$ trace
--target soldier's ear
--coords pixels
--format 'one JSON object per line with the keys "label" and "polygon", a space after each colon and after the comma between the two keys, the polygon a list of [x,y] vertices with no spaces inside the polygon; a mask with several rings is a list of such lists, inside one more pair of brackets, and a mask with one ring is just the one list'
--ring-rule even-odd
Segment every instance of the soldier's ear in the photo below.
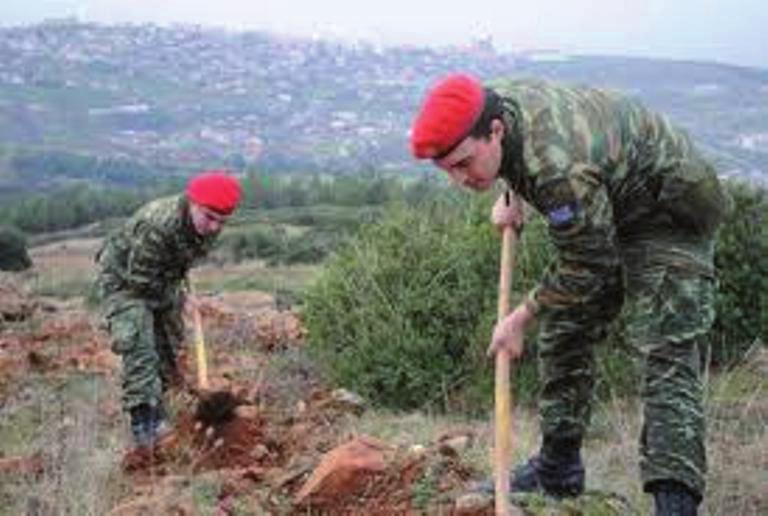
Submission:
{"label": "soldier's ear", "polygon": [[496,137],[503,138],[505,131],[505,127],[502,121],[498,118],[494,118],[491,122],[491,135]]}

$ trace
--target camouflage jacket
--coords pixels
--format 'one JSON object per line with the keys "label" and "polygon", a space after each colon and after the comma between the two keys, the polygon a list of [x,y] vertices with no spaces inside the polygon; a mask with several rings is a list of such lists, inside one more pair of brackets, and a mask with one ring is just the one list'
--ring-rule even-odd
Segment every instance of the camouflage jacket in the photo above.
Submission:
{"label": "camouflage jacket", "polygon": [[[725,201],[714,169],[699,156],[686,132],[672,126],[666,117],[649,111],[637,102],[618,94],[596,89],[558,86],[547,82],[528,80],[500,80],[487,85],[502,96],[505,107],[504,120],[507,128],[500,174],[512,188],[546,218],[550,235],[558,251],[557,264],[530,295],[541,308],[590,303],[602,294],[605,278],[614,277],[621,262],[620,249],[621,245],[651,242],[668,236],[676,242],[711,237],[723,214]],[[668,259],[682,266],[711,271],[711,263],[678,253]],[[665,245],[658,245],[658,254],[663,257]]]}
{"label": "camouflage jacket", "polygon": [[140,299],[155,307],[167,306],[178,298],[187,274],[194,261],[207,254],[215,237],[202,237],[195,230],[189,215],[189,205],[184,194],[154,200],[140,209],[121,227],[106,237],[96,257],[99,270],[96,287],[102,300],[119,293],[121,298]]}

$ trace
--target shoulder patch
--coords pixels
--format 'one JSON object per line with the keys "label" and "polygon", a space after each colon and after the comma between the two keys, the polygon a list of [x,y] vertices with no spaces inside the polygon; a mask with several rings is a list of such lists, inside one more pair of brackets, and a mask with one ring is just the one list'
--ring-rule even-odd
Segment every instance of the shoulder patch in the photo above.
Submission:
{"label": "shoulder patch", "polygon": [[559,228],[570,225],[575,222],[579,212],[579,202],[569,181],[564,178],[558,178],[541,185],[537,190],[537,196],[536,203],[539,210],[546,218],[550,227]]}
{"label": "shoulder patch", "polygon": [[560,227],[565,226],[573,222],[576,216],[577,208],[576,203],[569,203],[555,207],[548,211],[546,215],[550,225],[553,227]]}

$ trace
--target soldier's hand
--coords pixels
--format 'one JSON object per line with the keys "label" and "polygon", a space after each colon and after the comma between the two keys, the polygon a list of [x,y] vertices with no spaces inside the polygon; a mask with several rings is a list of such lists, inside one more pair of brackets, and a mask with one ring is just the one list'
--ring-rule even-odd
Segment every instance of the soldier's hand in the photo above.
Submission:
{"label": "soldier's hand", "polygon": [[523,350],[523,337],[526,329],[535,316],[525,304],[521,304],[501,321],[496,324],[491,341],[490,345],[487,351],[488,356],[492,357],[501,350],[506,351],[509,357],[514,360],[519,358],[522,354]]}
{"label": "soldier's hand", "polygon": [[[498,198],[493,207],[491,217],[491,222],[501,231],[507,227],[511,227],[518,231],[522,228],[524,221],[523,201],[516,195],[504,193]],[[507,196],[510,202],[507,205]]]}

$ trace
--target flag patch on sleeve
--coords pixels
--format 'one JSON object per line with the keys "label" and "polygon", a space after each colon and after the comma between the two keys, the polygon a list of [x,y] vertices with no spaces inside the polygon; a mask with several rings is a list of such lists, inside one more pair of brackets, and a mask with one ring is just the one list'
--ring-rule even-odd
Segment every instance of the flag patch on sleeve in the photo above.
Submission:
{"label": "flag patch on sleeve", "polygon": [[569,203],[554,208],[547,213],[547,218],[551,226],[558,227],[568,225],[574,221],[576,214],[576,207],[573,203]]}

